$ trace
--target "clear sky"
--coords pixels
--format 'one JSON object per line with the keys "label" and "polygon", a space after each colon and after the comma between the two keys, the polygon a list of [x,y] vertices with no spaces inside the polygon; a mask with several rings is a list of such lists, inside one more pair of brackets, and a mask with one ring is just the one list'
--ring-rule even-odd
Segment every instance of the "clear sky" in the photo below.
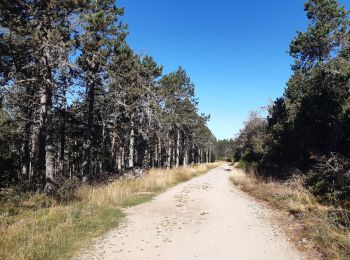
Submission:
{"label": "clear sky", "polygon": [[290,42],[296,33],[306,28],[307,22],[303,8],[305,0],[169,0],[119,0],[116,5],[125,7],[125,14],[123,21],[129,25],[129,31],[128,42],[137,52],[153,56],[158,63],[164,65],[164,73],[176,70],[179,65],[183,66],[196,86],[196,94],[199,99],[200,112],[212,115],[208,126],[218,139],[233,137],[242,126],[250,111],[266,106],[269,102],[282,94],[286,83],[291,74],[290,67],[292,60],[287,53]]}

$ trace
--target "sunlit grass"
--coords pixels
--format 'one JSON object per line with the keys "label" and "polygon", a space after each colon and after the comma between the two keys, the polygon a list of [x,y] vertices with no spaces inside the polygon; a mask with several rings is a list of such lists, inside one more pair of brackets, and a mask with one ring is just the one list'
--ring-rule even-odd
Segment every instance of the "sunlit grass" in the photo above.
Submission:
{"label": "sunlit grass", "polygon": [[91,188],[92,187],[87,187],[80,189],[79,193],[86,203],[89,204],[101,206],[110,205],[127,205],[140,198],[141,197],[149,197],[151,195],[161,191],[180,182],[186,181],[198,175],[207,171],[217,164],[202,164],[188,167],[167,170],[163,169],[152,169],[143,177],[135,179],[125,179],[109,184]]}

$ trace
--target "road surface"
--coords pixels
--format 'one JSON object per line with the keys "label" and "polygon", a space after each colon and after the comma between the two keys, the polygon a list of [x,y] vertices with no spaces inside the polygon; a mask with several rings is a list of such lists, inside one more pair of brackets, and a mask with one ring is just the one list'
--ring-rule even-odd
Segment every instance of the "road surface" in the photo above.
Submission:
{"label": "road surface", "polygon": [[126,209],[127,219],[121,227],[108,233],[95,241],[79,255],[76,259],[168,259],[213,259],[217,260],[226,259],[259,259],[288,260],[304,258],[293,246],[279,228],[273,224],[271,211],[234,187],[228,178],[233,173],[227,166],[221,166],[206,174],[176,186],[161,194],[151,201],[137,206]]}

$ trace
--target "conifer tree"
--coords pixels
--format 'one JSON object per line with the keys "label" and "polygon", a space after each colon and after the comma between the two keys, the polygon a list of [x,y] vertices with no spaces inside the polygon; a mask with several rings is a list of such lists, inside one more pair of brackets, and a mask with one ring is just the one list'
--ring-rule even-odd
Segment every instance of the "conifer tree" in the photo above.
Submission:
{"label": "conifer tree", "polygon": [[117,23],[118,17],[123,14],[123,9],[117,7],[114,1],[110,0],[101,0],[97,1],[89,1],[87,6],[82,13],[80,17],[81,21],[82,32],[80,36],[80,49],[82,53],[78,61],[82,71],[82,78],[83,84],[86,90],[86,117],[84,139],[84,149],[83,174],[83,182],[88,182],[91,177],[91,156],[93,133],[94,124],[95,94],[103,88],[103,82],[105,79],[106,67],[108,62],[108,58],[113,41],[117,41],[124,36],[123,27],[121,23]]}

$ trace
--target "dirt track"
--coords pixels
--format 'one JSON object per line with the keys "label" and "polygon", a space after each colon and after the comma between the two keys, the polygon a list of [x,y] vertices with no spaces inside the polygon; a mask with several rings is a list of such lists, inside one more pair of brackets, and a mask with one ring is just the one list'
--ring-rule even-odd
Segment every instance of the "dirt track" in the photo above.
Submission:
{"label": "dirt track", "polygon": [[96,240],[89,249],[82,252],[78,259],[201,259],[271,259],[275,260],[288,259],[303,259],[299,252],[288,242],[285,236],[275,225],[271,224],[271,212],[255,201],[236,189],[229,181],[229,176],[232,172],[225,167],[219,167],[206,174],[179,185],[156,197],[153,201],[130,208],[125,211],[129,215],[124,225],[117,229]]}

